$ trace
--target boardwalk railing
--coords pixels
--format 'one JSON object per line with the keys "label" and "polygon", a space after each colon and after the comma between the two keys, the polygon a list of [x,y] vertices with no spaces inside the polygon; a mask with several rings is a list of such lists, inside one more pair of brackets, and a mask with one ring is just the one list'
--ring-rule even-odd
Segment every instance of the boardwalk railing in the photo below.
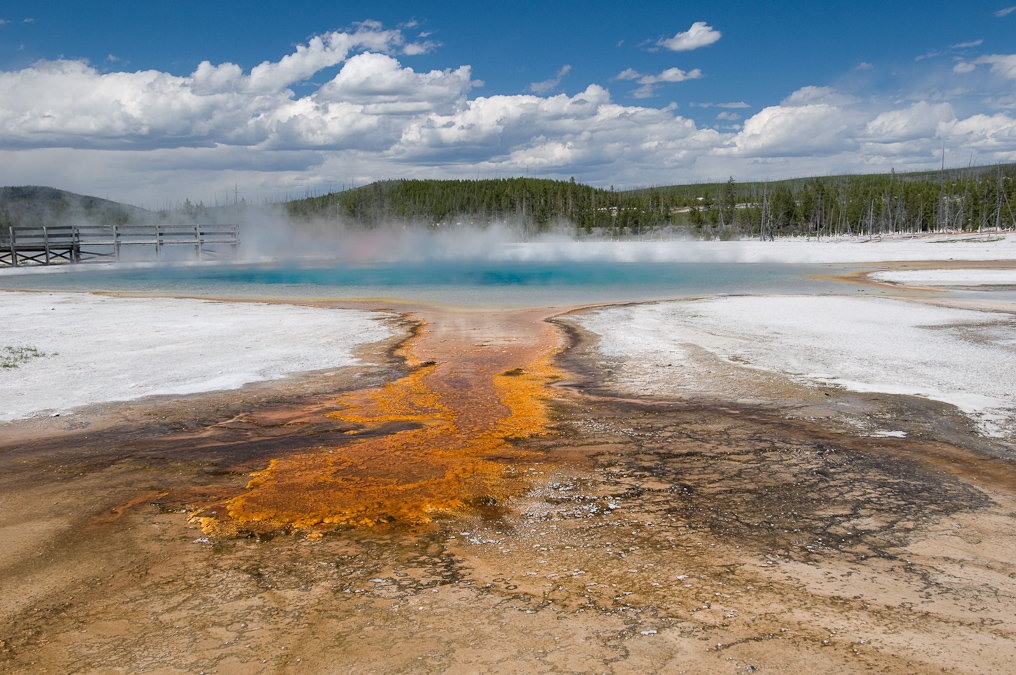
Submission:
{"label": "boardwalk railing", "polygon": [[226,250],[235,255],[239,242],[239,226],[234,224],[222,225],[159,225],[85,225],[63,226],[17,226],[0,228],[0,266],[43,265],[108,260],[120,260],[125,249],[131,250],[130,260],[141,260],[154,253],[155,260],[161,258],[166,247],[190,247],[196,259],[219,258]]}

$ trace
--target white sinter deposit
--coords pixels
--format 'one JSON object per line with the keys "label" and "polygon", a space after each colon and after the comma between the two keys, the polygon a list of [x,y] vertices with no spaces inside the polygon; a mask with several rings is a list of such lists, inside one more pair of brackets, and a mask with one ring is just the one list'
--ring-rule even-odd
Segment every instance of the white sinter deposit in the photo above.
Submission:
{"label": "white sinter deposit", "polygon": [[598,350],[614,366],[611,385],[628,393],[678,395],[692,392],[705,367],[695,354],[703,349],[740,369],[737,380],[723,385],[729,394],[751,396],[752,369],[782,373],[801,383],[835,384],[856,391],[914,395],[953,404],[977,420],[982,431],[995,435],[1010,432],[1016,417],[1016,319],[1010,314],[953,309],[888,298],[833,296],[741,296],[603,308],[577,316],[578,324],[599,336]]}
{"label": "white sinter deposit", "polygon": [[251,382],[275,379],[294,373],[356,364],[354,351],[358,346],[386,339],[394,334],[383,316],[363,311],[251,303],[232,303],[185,299],[109,297],[79,293],[1,292],[0,297],[0,350],[31,348],[43,354],[0,368],[0,422],[42,414],[62,413],[84,404],[130,400],[150,395],[177,395],[236,388]]}
{"label": "white sinter deposit", "polygon": [[870,275],[871,278],[896,284],[912,286],[974,287],[981,286],[1016,286],[1016,269],[928,269],[926,270],[897,270],[876,272]]}
{"label": "white sinter deposit", "polygon": [[662,241],[574,241],[564,237],[556,240],[550,235],[535,242],[506,245],[492,249],[491,258],[514,260],[579,261],[608,260],[624,262],[702,262],[739,263],[849,263],[944,260],[969,261],[1000,260],[1016,260],[1016,233],[984,234],[965,233],[956,235],[929,234],[921,235],[888,235],[877,237],[842,236],[815,238],[781,238],[774,241],[743,240],[731,241],[666,240]]}

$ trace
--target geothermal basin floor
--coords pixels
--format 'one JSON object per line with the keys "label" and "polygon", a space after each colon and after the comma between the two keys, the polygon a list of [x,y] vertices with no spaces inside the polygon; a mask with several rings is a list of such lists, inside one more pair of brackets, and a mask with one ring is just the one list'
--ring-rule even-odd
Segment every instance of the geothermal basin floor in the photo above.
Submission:
{"label": "geothermal basin floor", "polygon": [[[937,393],[967,384],[928,373],[922,388],[890,393],[852,385],[893,369],[880,359],[865,371],[863,353],[830,361],[805,336],[782,351],[751,346],[752,332],[773,329],[766,308],[794,306],[813,313],[823,299],[759,297],[674,302],[569,312],[468,312],[389,306],[372,339],[339,364],[228,390],[101,403],[4,424],[0,458],[0,510],[5,544],[0,554],[0,672],[161,673],[503,672],[716,673],[775,672],[1003,673],[1016,655],[1016,491],[1004,367],[978,378],[987,388],[960,409]],[[476,390],[496,411],[472,423],[479,431],[501,430],[500,442],[482,444],[464,465],[453,447],[435,449],[469,488],[452,508],[393,522],[230,521],[230,500],[258,491],[251,479],[275,460],[346,452],[329,470],[353,472],[372,445],[447,423],[456,393]],[[855,325],[900,302],[901,329],[947,337],[977,362],[979,346],[1006,362],[1013,309],[955,315],[910,300],[829,298],[844,325]],[[633,312],[643,337],[679,316],[683,333],[627,345]],[[540,409],[513,409],[507,383],[526,376]],[[725,331],[716,324],[729,312],[757,324]],[[531,367],[551,348],[559,349],[551,369]],[[501,421],[541,419],[512,435]],[[335,316],[344,308],[292,308]],[[386,399],[394,382],[415,385]],[[47,361],[42,355],[9,371]]]}

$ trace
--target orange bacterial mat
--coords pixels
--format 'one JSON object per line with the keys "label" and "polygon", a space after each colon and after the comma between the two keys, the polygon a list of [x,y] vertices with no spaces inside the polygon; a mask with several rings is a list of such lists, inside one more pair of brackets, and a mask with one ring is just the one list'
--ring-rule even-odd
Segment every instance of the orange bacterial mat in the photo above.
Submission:
{"label": "orange bacterial mat", "polygon": [[398,422],[410,428],[333,447],[319,446],[272,460],[266,469],[253,474],[245,492],[229,501],[226,521],[198,517],[208,532],[285,527],[323,529],[342,524],[368,526],[383,522],[423,523],[436,513],[505,497],[516,483],[507,474],[512,459],[522,456],[506,441],[543,432],[547,424],[548,385],[560,376],[551,362],[562,341],[556,329],[544,321],[547,311],[485,312],[454,312],[434,309],[420,311],[423,326],[397,351],[413,369],[409,375],[378,388],[354,391],[341,396],[327,415],[364,431]]}

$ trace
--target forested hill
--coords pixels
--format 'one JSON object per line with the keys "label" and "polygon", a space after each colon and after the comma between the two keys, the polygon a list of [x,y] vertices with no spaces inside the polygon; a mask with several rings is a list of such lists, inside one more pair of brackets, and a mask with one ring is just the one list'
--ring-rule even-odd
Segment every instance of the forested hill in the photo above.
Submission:
{"label": "forested hill", "polygon": [[432,224],[504,221],[523,223],[542,228],[555,221],[565,221],[581,228],[609,226],[614,218],[606,211],[618,202],[618,194],[570,181],[523,178],[490,180],[395,180],[381,181],[342,192],[288,202],[287,206],[290,216],[308,218],[339,218],[367,225],[390,223],[419,223]]}
{"label": "forested hill", "polygon": [[[1016,164],[905,174],[892,173],[819,177],[767,182],[735,182],[652,187],[625,191],[596,188],[575,182],[528,178],[485,180],[387,180],[332,194],[286,202],[283,206],[293,220],[364,227],[397,224],[432,226],[505,222],[530,233],[556,228],[609,237],[684,234],[704,238],[774,237],[792,235],[875,234],[891,232],[968,231],[1016,227]],[[102,223],[134,223],[176,218],[188,222],[243,220],[243,211],[256,208],[243,202],[222,207],[194,206],[189,200],[176,210],[154,213],[123,204],[46,187],[0,187],[0,226],[59,224],[83,221]]]}
{"label": "forested hill", "polygon": [[17,186],[13,187],[0,187],[0,227],[14,226],[55,225],[84,221],[115,224],[124,224],[144,217],[148,212],[136,207],[100,198],[78,194],[50,187],[34,186]]}
{"label": "forested hill", "polygon": [[871,234],[906,231],[975,230],[1016,227],[1016,164],[905,174],[850,175],[763,182],[662,186],[626,191],[604,190],[570,181],[518,178],[491,180],[388,180],[332,194],[288,202],[285,207],[294,219],[337,220],[369,227],[389,223],[413,223],[431,226],[506,221],[536,232],[558,224],[584,232],[617,235],[684,232],[702,238],[818,234]]}

